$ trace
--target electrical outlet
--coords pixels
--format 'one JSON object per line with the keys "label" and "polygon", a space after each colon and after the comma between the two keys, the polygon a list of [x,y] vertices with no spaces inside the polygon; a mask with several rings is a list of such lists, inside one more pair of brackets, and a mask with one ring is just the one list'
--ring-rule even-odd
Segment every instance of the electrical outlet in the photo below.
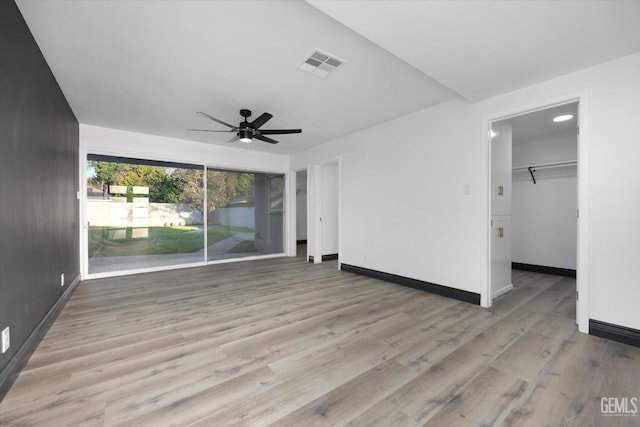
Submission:
{"label": "electrical outlet", "polygon": [[8,326],[2,331],[1,342],[1,352],[4,353],[9,349],[10,345],[10,329]]}
{"label": "electrical outlet", "polygon": [[61,273],[60,278],[60,286],[63,287],[64,287],[64,282],[65,284],[64,277],[64,273]]}

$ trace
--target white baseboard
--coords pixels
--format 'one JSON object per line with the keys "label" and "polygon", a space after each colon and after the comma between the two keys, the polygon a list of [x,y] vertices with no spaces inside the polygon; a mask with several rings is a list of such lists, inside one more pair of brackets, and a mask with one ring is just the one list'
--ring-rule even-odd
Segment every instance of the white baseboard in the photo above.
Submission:
{"label": "white baseboard", "polygon": [[492,300],[493,300],[504,294],[513,289],[513,285],[511,284],[508,285],[497,291],[492,294]]}

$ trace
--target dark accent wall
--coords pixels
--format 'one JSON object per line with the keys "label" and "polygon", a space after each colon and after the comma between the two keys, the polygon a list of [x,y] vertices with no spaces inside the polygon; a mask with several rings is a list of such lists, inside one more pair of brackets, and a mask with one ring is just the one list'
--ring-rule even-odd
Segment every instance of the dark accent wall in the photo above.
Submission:
{"label": "dark accent wall", "polygon": [[[9,325],[11,332],[11,346],[7,353],[0,355],[0,400],[14,373],[17,358],[29,357],[24,349],[45,317],[62,297],[64,290],[79,279],[79,211],[76,193],[79,189],[78,174],[79,125],[16,5],[13,0],[1,0],[0,5],[0,331]],[[65,274],[65,287],[60,286],[60,274]]]}

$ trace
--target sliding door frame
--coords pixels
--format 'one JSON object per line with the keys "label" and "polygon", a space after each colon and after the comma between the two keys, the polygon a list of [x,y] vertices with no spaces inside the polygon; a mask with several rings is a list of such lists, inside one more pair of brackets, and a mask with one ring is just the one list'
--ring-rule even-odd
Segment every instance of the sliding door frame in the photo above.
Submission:
{"label": "sliding door frame", "polygon": [[[284,257],[288,252],[288,228],[289,216],[288,201],[291,197],[290,176],[290,170],[268,170],[253,168],[247,168],[213,163],[191,162],[183,160],[178,161],[165,158],[126,152],[118,152],[99,149],[93,149],[81,148],[79,152],[79,168],[80,190],[77,196],[80,207],[80,215],[78,229],[80,248],[79,260],[80,270],[80,279],[84,280],[170,270],[234,262]],[[207,207],[207,185],[206,176],[209,169],[255,173],[271,175],[283,175],[286,187],[284,192],[283,211],[283,250],[279,253],[233,258],[208,261],[206,229],[207,225],[207,215],[203,213],[204,241],[204,255],[202,261],[185,264],[175,264],[164,266],[151,267],[100,273],[89,273],[88,244],[87,179],[87,163],[89,154],[128,158],[135,158],[160,162],[189,164],[203,167],[204,206]]]}

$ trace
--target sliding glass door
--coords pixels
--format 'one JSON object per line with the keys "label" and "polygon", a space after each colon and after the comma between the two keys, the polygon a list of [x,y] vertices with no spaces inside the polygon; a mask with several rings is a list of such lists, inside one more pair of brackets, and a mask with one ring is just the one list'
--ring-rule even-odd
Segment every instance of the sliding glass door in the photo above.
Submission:
{"label": "sliding glass door", "polygon": [[275,174],[207,168],[203,166],[89,154],[87,164],[87,187],[86,208],[88,227],[87,242],[88,274],[124,272],[150,268],[159,268],[206,262],[284,253],[284,212],[285,178],[283,174]]}
{"label": "sliding glass door", "polygon": [[203,167],[199,166],[95,155],[89,155],[87,165],[88,270],[89,274],[142,269],[146,268],[204,262]]}
{"label": "sliding glass door", "polygon": [[284,253],[284,175],[273,175],[260,173],[232,171],[209,168],[207,172],[207,201],[208,245],[207,252],[209,261],[280,253]]}

